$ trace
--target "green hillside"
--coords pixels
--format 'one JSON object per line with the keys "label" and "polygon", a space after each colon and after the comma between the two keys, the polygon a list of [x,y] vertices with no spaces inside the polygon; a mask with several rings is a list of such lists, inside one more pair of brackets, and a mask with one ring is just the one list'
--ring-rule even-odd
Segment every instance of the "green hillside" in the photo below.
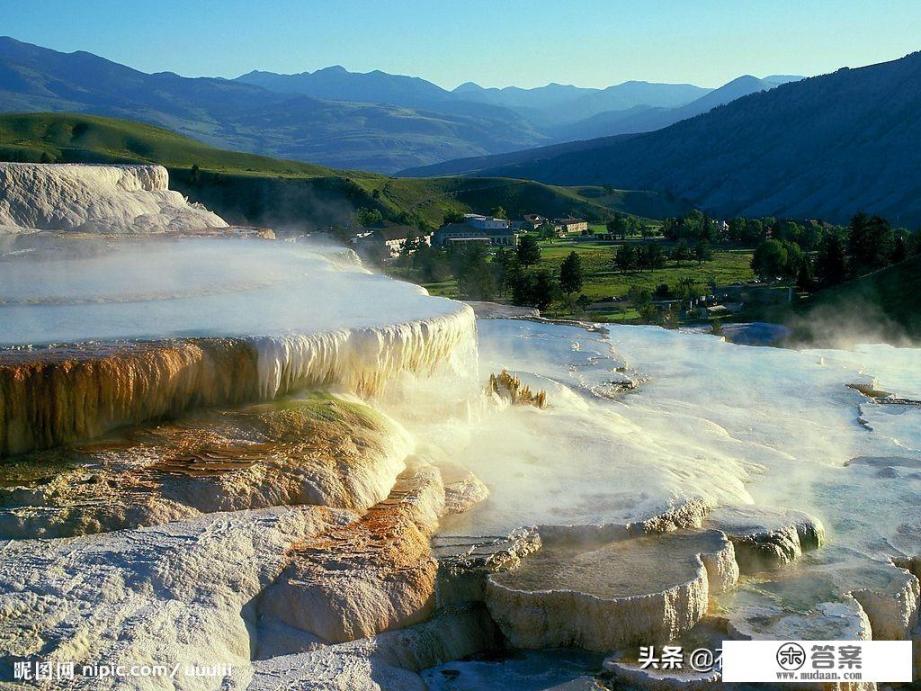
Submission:
{"label": "green hillside", "polygon": [[843,224],[858,210],[883,216],[902,226],[921,225],[921,68],[921,51],[897,60],[815,77],[752,94],[660,130],[633,136],[610,137],[544,149],[413,169],[414,174],[447,174],[474,167],[478,175],[515,177],[564,185],[607,183],[615,187],[667,191],[719,217],[819,218]]}
{"label": "green hillside", "polygon": [[609,218],[614,211],[655,218],[682,213],[684,205],[655,193],[595,187],[569,188],[506,178],[460,178],[400,179],[372,173],[335,170],[321,166],[218,149],[158,127],[123,120],[78,114],[39,113],[0,115],[0,159],[8,161],[158,163],[170,169],[172,187],[205,204],[232,222],[308,228],[348,223],[358,207],[377,208],[389,220],[414,223],[420,221],[437,228],[447,211],[486,212],[501,205],[513,217],[532,212],[550,216],[576,214],[597,222]]}
{"label": "green hillside", "polygon": [[898,264],[846,283],[817,293],[799,306],[785,319],[794,329],[794,341],[823,343],[852,335],[868,336],[892,342],[907,338],[914,340],[921,338],[921,256],[914,256]]}
{"label": "green hillside", "polygon": [[26,113],[0,115],[0,156],[4,160],[63,162],[111,162],[120,163],[155,162],[170,168],[190,168],[195,164],[204,169],[232,172],[255,172],[279,175],[308,176],[328,175],[334,173],[331,169],[316,165],[218,149],[162,128],[131,121],[79,114],[59,113]]}

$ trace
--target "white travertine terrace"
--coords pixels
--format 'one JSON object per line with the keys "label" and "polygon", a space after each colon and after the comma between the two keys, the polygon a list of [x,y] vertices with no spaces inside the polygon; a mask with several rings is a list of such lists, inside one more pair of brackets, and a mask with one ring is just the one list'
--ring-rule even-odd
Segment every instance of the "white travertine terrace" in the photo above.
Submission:
{"label": "white travertine terrace", "polygon": [[112,165],[0,163],[0,226],[31,229],[95,231],[125,233],[146,233],[168,231],[185,231],[226,227],[227,223],[217,215],[198,204],[191,203],[178,192],[168,189],[168,171],[161,165]]}
{"label": "white travertine terrace", "polygon": [[606,526],[589,537],[579,528],[545,531],[543,548],[518,568],[488,576],[485,600],[494,619],[513,646],[527,648],[579,647],[601,652],[647,641],[671,640],[692,628],[707,612],[710,595],[734,587],[738,576],[732,544],[719,531],[682,531],[659,534],[637,535],[627,526]]}
{"label": "white travertine terrace", "polygon": [[[91,438],[114,428],[201,407],[269,400],[305,388],[331,387],[365,396],[380,393],[388,381],[405,374],[425,376],[442,367],[468,377],[475,372],[476,326],[472,309],[462,303],[430,296],[415,286],[368,273],[359,267],[341,268],[320,251],[261,241],[189,240],[118,244],[98,254],[37,262],[28,255],[5,260],[0,275],[0,342],[17,348],[0,352],[0,456]],[[24,345],[75,344],[23,350]]]}

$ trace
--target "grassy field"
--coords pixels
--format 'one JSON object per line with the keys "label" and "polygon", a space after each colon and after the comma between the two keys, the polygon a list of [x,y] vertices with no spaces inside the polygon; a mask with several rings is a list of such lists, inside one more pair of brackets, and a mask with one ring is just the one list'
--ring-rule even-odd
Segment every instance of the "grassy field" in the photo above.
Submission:
{"label": "grassy field", "polygon": [[[612,297],[622,300],[633,286],[653,291],[663,283],[674,289],[682,280],[690,279],[704,291],[711,281],[724,285],[753,280],[754,276],[750,266],[752,254],[750,250],[717,250],[713,252],[713,259],[699,264],[695,261],[683,261],[680,265],[670,262],[663,269],[623,272],[612,267],[616,243],[557,241],[541,243],[541,259],[537,267],[548,269],[558,275],[560,266],[570,252],[575,251],[581,256],[584,275],[583,293],[594,302],[609,301]],[[591,318],[598,321],[636,321],[640,314],[627,299],[600,309],[591,309]],[[452,280],[423,284],[431,294],[454,298],[458,298],[457,281]],[[573,311],[557,300],[546,313],[550,316],[572,316]],[[395,269],[390,272],[399,277],[408,278],[408,273]]]}
{"label": "grassy field", "polygon": [[[685,212],[685,205],[652,192],[611,190],[588,186],[568,188],[527,181],[499,178],[396,178],[358,171],[342,171],[316,165],[218,149],[158,127],[117,119],[66,113],[33,113],[0,115],[0,160],[62,162],[158,163],[169,168],[174,187],[196,201],[204,203],[232,222],[299,227],[319,227],[349,223],[356,208],[378,208],[387,219],[421,221],[434,228],[440,225],[446,212],[487,212],[501,205],[513,218],[528,213],[556,216],[575,214],[601,224],[616,211],[644,217],[664,217]],[[192,166],[198,166],[198,175],[192,175]]]}
{"label": "grassy field", "polygon": [[673,287],[683,280],[689,278],[704,287],[712,280],[721,285],[750,280],[754,277],[750,265],[752,254],[747,250],[718,250],[713,252],[713,259],[699,264],[695,261],[683,261],[679,266],[670,261],[664,269],[623,272],[614,268],[613,263],[615,245],[608,243],[586,242],[558,242],[542,243],[541,267],[558,272],[561,262],[573,251],[577,252],[582,260],[585,283],[582,293],[594,301],[623,297],[632,285],[654,291],[661,283]]}

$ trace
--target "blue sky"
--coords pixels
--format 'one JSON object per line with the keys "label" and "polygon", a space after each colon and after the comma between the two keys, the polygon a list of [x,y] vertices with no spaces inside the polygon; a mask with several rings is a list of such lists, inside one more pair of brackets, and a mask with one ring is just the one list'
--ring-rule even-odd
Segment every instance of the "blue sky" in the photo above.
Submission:
{"label": "blue sky", "polygon": [[354,71],[376,70],[421,76],[449,89],[468,79],[486,86],[535,86],[553,82],[602,87],[631,79],[718,85],[741,74],[815,74],[892,59],[921,48],[921,0],[634,0],[628,3],[617,0],[467,0],[463,2],[440,0],[342,0],[329,2],[282,0],[201,0],[136,2],[132,0],[0,0],[0,34],[63,51],[86,50],[147,72],[170,70],[188,76],[206,75],[232,77],[256,68],[291,74],[337,64]]}

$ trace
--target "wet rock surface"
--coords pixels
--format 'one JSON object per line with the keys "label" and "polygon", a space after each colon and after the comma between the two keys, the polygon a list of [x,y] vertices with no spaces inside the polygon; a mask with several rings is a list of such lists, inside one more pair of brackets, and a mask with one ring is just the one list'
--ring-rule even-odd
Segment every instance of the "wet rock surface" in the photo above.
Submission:
{"label": "wet rock surface", "polygon": [[754,576],[743,579],[738,588],[718,598],[718,608],[727,612],[731,631],[738,637],[772,639],[786,638],[823,639],[873,639],[877,640],[908,639],[918,620],[918,579],[907,571],[886,563],[844,563],[829,561],[825,563],[806,563],[794,570]]}
{"label": "wet rock surface", "polygon": [[444,490],[439,471],[429,465],[406,471],[400,477],[386,500],[372,507],[357,521],[330,532],[290,553],[291,563],[261,598],[258,612],[263,623],[276,621],[311,634],[327,642],[339,643],[369,636],[389,629],[400,628],[424,621],[434,612],[437,563],[430,552],[429,539],[444,511]]}
{"label": "wet rock surface", "polygon": [[451,360],[457,352],[469,349],[475,328],[472,312],[466,308],[431,319],[373,329],[342,329],[321,333],[259,338],[208,338],[78,345],[36,349],[0,349],[0,457],[89,440],[122,426],[178,416],[192,409],[269,400],[301,390],[334,386],[365,397],[381,392],[389,381],[405,373],[429,374]]}
{"label": "wet rock surface", "polygon": [[803,612],[792,611],[770,601],[759,604],[757,598],[752,598],[751,604],[737,607],[730,618],[730,633],[733,639],[750,640],[870,640],[872,631],[869,620],[857,601],[852,598],[837,602],[818,602]]}
{"label": "wet rock surface", "polygon": [[683,531],[646,535],[632,535],[627,527],[610,526],[586,539],[584,530],[542,532],[543,548],[516,569],[489,576],[485,599],[494,618],[513,646],[528,648],[575,646],[597,651],[613,650],[633,642],[670,640],[695,625],[707,612],[709,592],[722,590],[734,583],[738,575],[731,544],[719,531]]}
{"label": "wet rock surface", "polygon": [[541,546],[540,536],[535,528],[521,528],[504,537],[438,536],[432,539],[433,552],[438,561],[437,605],[443,607],[460,603],[481,602],[485,599],[487,578],[491,574],[521,566],[522,561],[537,552]]}
{"label": "wet rock surface", "polygon": [[282,655],[254,663],[254,673],[250,689],[254,691],[268,691],[283,688],[312,689],[427,689],[418,673],[424,669],[502,647],[501,636],[483,606],[442,612],[427,622],[398,631],[384,632],[365,639],[323,647],[313,651],[292,655]]}
{"label": "wet rock surface", "polygon": [[[250,675],[250,634],[241,613],[245,605],[276,578],[287,563],[286,551],[295,543],[312,539],[333,525],[354,520],[354,514],[320,507],[287,507],[215,514],[155,527],[52,541],[23,540],[3,542],[4,567],[0,572],[0,646],[4,650],[0,679],[12,679],[12,664],[19,659],[84,664],[155,664],[168,660],[185,666],[218,660],[233,667],[229,679],[211,679],[211,686],[245,687]],[[71,688],[94,689],[121,687],[119,680],[77,676]],[[182,688],[202,687],[201,680],[178,678],[175,684]],[[162,680],[138,680],[138,688],[162,688]]]}
{"label": "wet rock surface", "polygon": [[93,438],[117,427],[187,411],[193,403],[200,405],[232,404],[255,399],[258,391],[257,360],[255,351],[243,343],[229,339],[202,339],[195,341],[154,343],[96,344],[32,350],[0,350],[0,457]]}
{"label": "wet rock surface", "polygon": [[363,403],[319,394],[211,413],[192,414],[177,422],[134,429],[108,440],[67,450],[40,453],[0,469],[0,537],[62,537],[163,523],[204,513],[294,504],[314,504],[362,511],[385,498],[401,469],[410,444],[398,426]]}
{"label": "wet rock surface", "polygon": [[837,576],[841,582],[851,587],[850,594],[861,604],[869,619],[872,627],[874,639],[887,640],[905,640],[911,638],[911,632],[919,622],[919,606],[921,595],[918,578],[905,570],[885,564],[871,565],[842,570]]}
{"label": "wet rock surface", "polygon": [[438,467],[441,472],[445,491],[445,513],[450,514],[460,514],[468,511],[488,498],[489,492],[488,488],[475,474],[464,468],[447,463],[440,463]]}
{"label": "wet rock surface", "polygon": [[729,506],[717,508],[710,513],[706,521],[707,526],[724,532],[733,543],[740,570],[745,574],[786,565],[799,558],[804,552],[817,549],[825,542],[825,529],[820,520],[798,511],[773,509],[753,506]]}

